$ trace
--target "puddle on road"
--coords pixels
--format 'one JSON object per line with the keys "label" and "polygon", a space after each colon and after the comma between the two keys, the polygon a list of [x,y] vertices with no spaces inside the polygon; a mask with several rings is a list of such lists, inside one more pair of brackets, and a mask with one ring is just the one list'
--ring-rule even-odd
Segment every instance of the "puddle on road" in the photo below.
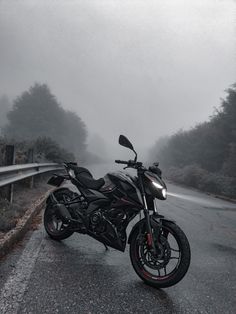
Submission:
{"label": "puddle on road", "polygon": [[217,250],[225,253],[229,253],[231,255],[236,255],[236,248],[220,244],[216,243],[213,244],[213,245]]}

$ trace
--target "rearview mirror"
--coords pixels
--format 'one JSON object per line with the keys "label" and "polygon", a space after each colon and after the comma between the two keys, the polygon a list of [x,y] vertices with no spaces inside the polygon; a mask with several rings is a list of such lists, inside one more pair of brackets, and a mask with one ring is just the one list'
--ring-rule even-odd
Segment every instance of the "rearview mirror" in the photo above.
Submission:
{"label": "rearview mirror", "polygon": [[119,144],[132,150],[134,150],[133,146],[129,140],[124,135],[120,135],[119,138]]}

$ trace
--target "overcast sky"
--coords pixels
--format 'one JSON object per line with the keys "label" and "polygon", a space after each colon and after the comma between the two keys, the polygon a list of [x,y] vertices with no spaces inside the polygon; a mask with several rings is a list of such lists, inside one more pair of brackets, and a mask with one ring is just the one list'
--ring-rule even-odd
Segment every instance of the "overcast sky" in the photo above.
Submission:
{"label": "overcast sky", "polygon": [[187,128],[207,119],[213,111],[213,107],[220,104],[219,98],[224,96],[224,90],[236,81],[236,63],[235,59],[236,45],[236,0],[142,0],[82,0],[72,1],[48,0],[26,1],[0,0],[0,96],[5,93],[12,99],[31,86],[34,82],[47,83],[52,91],[64,107],[76,111],[86,123],[91,133],[97,133],[109,143],[116,141],[120,133],[126,134],[139,146],[149,146],[161,135],[170,134],[181,128]]}

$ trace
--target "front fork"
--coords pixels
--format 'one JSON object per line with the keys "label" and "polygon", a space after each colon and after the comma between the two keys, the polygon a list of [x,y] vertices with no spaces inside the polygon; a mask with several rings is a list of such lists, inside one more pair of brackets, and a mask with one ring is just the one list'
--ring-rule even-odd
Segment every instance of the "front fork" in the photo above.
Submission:
{"label": "front fork", "polygon": [[[152,230],[152,226],[150,218],[149,210],[147,204],[146,198],[144,194],[143,196],[144,206],[143,212],[144,210],[144,215],[146,223],[147,237],[147,242],[148,246],[153,253],[156,254],[156,248],[154,240],[154,236]],[[155,202],[154,204],[154,216],[155,214],[158,218],[158,214],[157,211],[155,207]]]}
{"label": "front fork", "polygon": [[[144,215],[146,223],[147,237],[147,244],[154,254],[156,254],[156,249],[154,241],[154,237],[152,232],[152,228],[150,218],[149,211],[146,198],[145,192],[142,179],[142,178],[141,174],[139,177],[139,181],[141,189],[141,191],[144,207],[143,212],[144,210]],[[154,214],[158,215],[155,200],[154,202]]]}

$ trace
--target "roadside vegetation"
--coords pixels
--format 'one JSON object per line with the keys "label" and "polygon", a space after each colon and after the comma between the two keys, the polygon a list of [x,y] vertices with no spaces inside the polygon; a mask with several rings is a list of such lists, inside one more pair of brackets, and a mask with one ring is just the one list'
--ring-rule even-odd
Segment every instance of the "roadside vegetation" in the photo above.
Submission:
{"label": "roadside vegetation", "polygon": [[24,215],[27,210],[35,207],[35,204],[41,196],[45,194],[50,188],[46,183],[48,179],[48,175],[47,174],[34,178],[34,187],[29,189],[29,181],[25,180],[22,182],[14,184],[14,199],[12,204],[8,202],[8,200],[4,197],[5,189],[1,189],[0,200],[0,236],[7,232],[15,227],[19,219]]}
{"label": "roadside vegetation", "polygon": [[85,125],[81,118],[75,113],[64,109],[60,104],[56,98],[51,92],[49,88],[46,84],[36,84],[28,89],[30,90],[24,92],[14,100],[11,108],[6,115],[7,119],[2,127],[2,134],[6,139],[7,141],[22,142],[34,142],[39,139],[44,139],[44,141],[47,145],[52,146],[52,141],[56,142],[58,146],[71,153],[75,154],[82,161],[86,153],[86,148],[87,130]]}
{"label": "roadside vegetation", "polygon": [[226,90],[226,97],[221,102],[220,107],[216,109],[208,121],[199,124],[189,130],[181,130],[169,137],[164,137],[158,140],[152,148],[150,152],[150,157],[151,161],[159,161],[161,168],[164,168],[164,172],[168,178],[177,183],[197,188],[203,191],[221,195],[233,198],[236,198],[236,84]]}
{"label": "roadside vegetation", "polygon": [[[15,164],[21,164],[35,162],[55,162],[60,163],[64,161],[76,161],[80,163],[87,162],[100,162],[100,158],[94,154],[87,151],[87,129],[85,124],[82,120],[76,113],[64,109],[52,93],[46,84],[40,84],[36,83],[26,91],[20,95],[11,103],[6,95],[0,97],[0,166],[5,166],[5,149],[6,145],[14,145],[15,149]],[[47,179],[41,181],[40,177],[34,180],[36,183],[34,189],[29,189],[29,183],[26,179],[14,185],[14,201],[11,205],[6,198],[6,188],[0,188],[0,232],[6,232],[15,227],[17,221],[25,212],[33,201],[48,189],[46,183]]]}

